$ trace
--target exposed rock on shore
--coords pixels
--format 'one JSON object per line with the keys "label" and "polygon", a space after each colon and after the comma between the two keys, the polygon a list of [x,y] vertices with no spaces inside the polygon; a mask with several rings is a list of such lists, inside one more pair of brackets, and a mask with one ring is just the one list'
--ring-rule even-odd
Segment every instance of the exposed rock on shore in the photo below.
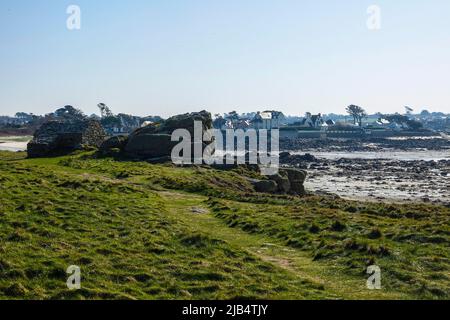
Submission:
{"label": "exposed rock on shore", "polygon": [[304,195],[305,193],[304,183],[306,179],[307,171],[290,168],[284,168],[280,169],[278,174],[270,176],[268,180],[249,179],[255,188],[256,192],[273,193],[286,193],[298,195]]}
{"label": "exposed rock on shore", "polygon": [[450,149],[450,140],[443,139],[442,137],[428,137],[424,138],[413,138],[397,139],[375,138],[353,139],[298,139],[280,139],[280,150],[309,151],[313,150],[316,151],[374,151],[390,149],[403,150],[417,149],[436,150]]}
{"label": "exposed rock on shore", "polygon": [[428,161],[418,160],[362,159],[350,159],[342,158],[337,160],[321,159],[316,163],[300,164],[308,169],[309,178],[305,186],[318,192],[332,193],[350,199],[402,201],[450,203],[450,160]]}
{"label": "exposed rock on shore", "polygon": [[307,174],[307,172],[303,170],[301,170],[289,168],[290,169],[283,169],[279,171],[284,172],[287,174],[290,184],[290,192],[293,193],[302,195],[305,194],[304,182],[305,182]]}

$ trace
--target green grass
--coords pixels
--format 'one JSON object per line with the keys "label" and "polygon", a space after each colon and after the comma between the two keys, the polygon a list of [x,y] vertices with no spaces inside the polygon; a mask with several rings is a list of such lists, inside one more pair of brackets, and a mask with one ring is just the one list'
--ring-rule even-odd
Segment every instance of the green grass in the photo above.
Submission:
{"label": "green grass", "polygon": [[[207,167],[175,167],[171,165],[154,165],[143,162],[116,161],[110,158],[97,158],[91,153],[48,159],[25,159],[25,153],[0,152],[0,299],[314,299],[448,299],[450,290],[449,268],[450,208],[427,204],[398,205],[394,204],[360,203],[325,197],[298,197],[256,194],[243,176],[256,176],[254,172],[247,170],[218,171]],[[367,290],[365,267],[375,263],[382,268],[382,290]],[[80,265],[82,273],[82,290],[69,291],[65,284],[68,275],[64,271],[71,265]]]}

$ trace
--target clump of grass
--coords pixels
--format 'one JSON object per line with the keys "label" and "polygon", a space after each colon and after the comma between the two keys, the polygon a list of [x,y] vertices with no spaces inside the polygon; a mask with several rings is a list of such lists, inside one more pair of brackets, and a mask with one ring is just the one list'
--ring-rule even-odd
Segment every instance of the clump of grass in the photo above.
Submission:
{"label": "clump of grass", "polygon": [[310,232],[315,234],[320,232],[320,227],[317,225],[316,224],[312,224],[309,228],[309,232]]}
{"label": "clump of grass", "polygon": [[382,237],[382,233],[380,229],[378,228],[375,228],[371,229],[367,236],[368,236],[369,239],[380,239]]}
{"label": "clump of grass", "polygon": [[19,283],[15,283],[11,285],[4,289],[4,293],[8,296],[12,297],[13,298],[24,298],[29,291],[23,284]]}
{"label": "clump of grass", "polygon": [[198,248],[202,248],[210,246],[214,246],[220,243],[221,243],[221,241],[216,239],[213,239],[207,236],[201,234],[195,233],[197,234],[193,234],[187,235],[181,238],[181,243],[187,246],[190,246]]}
{"label": "clump of grass", "polygon": [[[92,152],[50,159],[25,159],[25,154],[0,153],[0,298],[65,299],[228,299],[236,297],[256,297],[260,299],[337,297],[325,286],[307,283],[287,267],[263,260],[257,255],[248,253],[255,243],[231,244],[221,238],[225,235],[246,235],[250,238],[264,237],[265,241],[278,243],[282,252],[310,255],[318,264],[332,268],[336,282],[343,277],[360,280],[367,265],[378,264],[383,272],[383,292],[399,293],[408,298],[448,298],[449,276],[450,208],[431,204],[402,204],[358,203],[333,197],[312,195],[304,197],[257,194],[244,176],[255,177],[256,173],[243,168],[223,172],[205,166],[183,168],[170,165],[155,165],[142,162],[118,161],[111,158],[96,158]],[[78,263],[82,269],[83,290],[71,293],[65,286],[65,267]],[[183,195],[192,194],[209,198],[204,202],[195,204],[161,196],[168,189]],[[209,206],[210,213],[181,219],[193,206]],[[207,218],[214,219],[219,224],[210,230],[201,229],[197,223]]]}
{"label": "clump of grass", "polygon": [[339,220],[335,220],[332,224],[331,226],[331,230],[338,232],[341,232],[345,230],[346,228],[345,224],[344,224],[340,221]]}
{"label": "clump of grass", "polygon": [[[433,296],[428,289],[426,295],[419,295],[411,283],[424,283],[431,282],[436,289],[443,290],[450,285],[450,278],[443,275],[450,267],[445,261],[449,261],[450,254],[443,243],[450,243],[450,231],[449,226],[450,212],[446,207],[418,204],[405,205],[365,204],[358,203],[359,210],[363,214],[355,215],[346,211],[351,201],[319,199],[313,196],[298,200],[286,201],[284,205],[267,204],[263,205],[255,204],[248,205],[237,201],[215,200],[209,202],[213,213],[232,227],[241,228],[249,221],[256,225],[253,231],[285,242],[290,247],[309,251],[314,261],[328,262],[334,266],[338,266],[350,275],[359,277],[368,265],[377,264],[382,268],[387,290],[401,290],[419,298]],[[437,255],[443,255],[444,260],[431,259]],[[442,221],[447,221],[447,226],[442,225]],[[421,214],[411,215],[413,211]],[[308,232],[300,232],[305,228]],[[435,297],[439,298],[437,290]]]}

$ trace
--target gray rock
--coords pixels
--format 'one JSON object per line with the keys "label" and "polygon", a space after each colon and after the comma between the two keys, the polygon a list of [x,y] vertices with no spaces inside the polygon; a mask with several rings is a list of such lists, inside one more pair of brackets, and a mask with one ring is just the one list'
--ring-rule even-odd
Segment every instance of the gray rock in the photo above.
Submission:
{"label": "gray rock", "polygon": [[194,121],[202,121],[203,130],[205,131],[208,129],[212,128],[212,118],[210,113],[206,111],[202,111],[200,112],[188,113],[180,115],[175,116],[168,119],[155,131],[159,133],[164,133],[171,134],[178,129],[185,129],[189,131],[193,137],[194,133]]}
{"label": "gray rock", "polygon": [[269,179],[275,181],[277,184],[278,191],[283,193],[287,193],[289,192],[291,187],[290,182],[287,176],[283,176],[280,174],[276,174],[278,175],[270,176]]}
{"label": "gray rock", "polygon": [[301,170],[292,168],[282,168],[284,169],[280,169],[280,173],[288,175],[289,181],[300,181],[303,183],[306,179],[307,173],[305,170]]}
{"label": "gray rock", "polygon": [[274,193],[277,191],[278,187],[277,183],[275,181],[271,180],[258,180],[260,181],[255,181],[253,184],[257,192],[270,193]]}
{"label": "gray rock", "polygon": [[129,139],[125,136],[114,136],[104,141],[101,145],[99,149],[99,153],[106,155],[110,153],[113,149],[123,150],[128,140]]}
{"label": "gray rock", "polygon": [[72,119],[70,120],[52,120],[45,123],[36,131],[31,142],[28,143],[27,149],[29,158],[42,157],[67,153],[87,147],[99,147],[106,138],[106,134],[99,121],[88,119]]}
{"label": "gray rock", "polygon": [[171,142],[171,135],[167,134],[140,134],[131,137],[125,147],[125,151],[126,155],[142,158],[157,158],[170,156],[172,148],[178,143],[176,142]]}
{"label": "gray rock", "polygon": [[295,194],[304,195],[306,192],[304,186],[304,181],[306,180],[307,172],[303,170],[288,168],[280,170],[281,175],[282,174],[286,174],[288,178],[290,183],[290,192]]}
{"label": "gray rock", "polygon": [[[191,134],[192,140],[194,137],[194,121],[201,121],[203,132],[211,128],[212,126],[212,121],[211,114],[205,111],[201,111],[201,112],[179,115],[172,117],[158,125],[150,125],[136,130],[130,135],[127,143],[124,149],[125,154],[130,157],[144,159],[152,161],[156,158],[158,162],[164,159],[170,159],[172,150],[179,142],[171,142],[171,136],[174,131],[178,129],[187,129]],[[194,146],[192,143],[191,147],[192,155],[194,151]],[[206,146],[206,144],[202,143],[202,151]]]}
{"label": "gray rock", "polygon": [[306,193],[306,191],[303,182],[293,181],[291,181],[291,189],[290,191],[295,194],[301,195],[305,195]]}

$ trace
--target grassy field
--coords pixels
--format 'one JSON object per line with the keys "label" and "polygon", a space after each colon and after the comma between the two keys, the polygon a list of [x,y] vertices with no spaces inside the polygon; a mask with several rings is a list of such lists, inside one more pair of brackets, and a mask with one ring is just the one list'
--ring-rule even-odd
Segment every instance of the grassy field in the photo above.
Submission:
{"label": "grassy field", "polygon": [[[220,171],[204,167],[181,168],[170,165],[154,165],[142,162],[116,161],[110,158],[99,159],[90,153],[47,159],[25,159],[25,153],[0,152],[0,299],[334,299],[450,299],[450,208],[430,204],[407,204],[360,203],[329,197],[307,196],[302,198],[289,196],[256,194],[243,175],[256,176],[253,172],[244,170]],[[66,268],[71,265],[80,265],[82,274],[82,290],[71,291],[66,288]],[[366,268],[374,264],[380,266],[382,273],[382,290],[368,290]]]}

